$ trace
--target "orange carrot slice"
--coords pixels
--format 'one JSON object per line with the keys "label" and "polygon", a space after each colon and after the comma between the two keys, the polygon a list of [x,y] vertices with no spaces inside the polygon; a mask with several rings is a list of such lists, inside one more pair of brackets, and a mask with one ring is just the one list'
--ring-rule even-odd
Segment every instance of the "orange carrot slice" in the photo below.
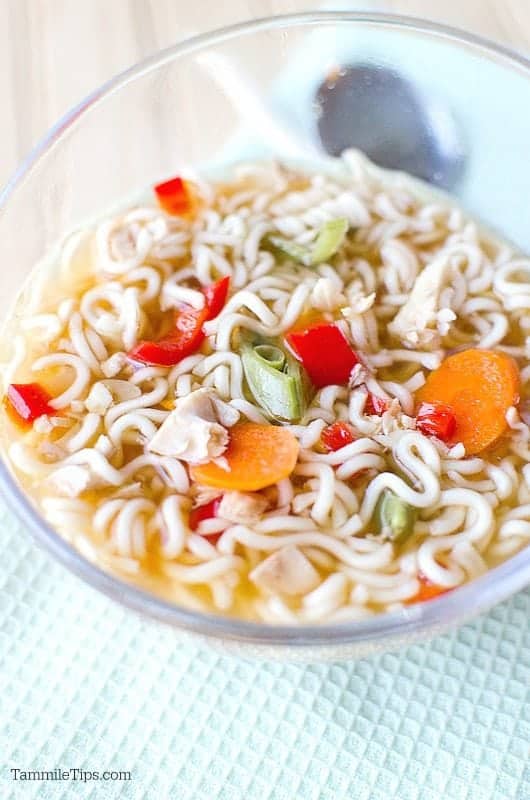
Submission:
{"label": "orange carrot slice", "polygon": [[512,358],[501,352],[474,349],[470,349],[455,354],[445,359],[439,368],[431,373],[416,395],[417,402],[444,403],[450,407],[456,419],[456,428],[451,443],[463,442],[467,454],[476,454],[495,443],[504,432],[507,426],[505,415],[509,407],[518,403],[520,380],[517,366]]}
{"label": "orange carrot slice", "polygon": [[245,491],[256,491],[273,484],[287,477],[295,467],[299,450],[298,442],[291,432],[284,428],[276,426],[251,423],[241,423],[231,428],[229,446],[223,455],[229,466],[228,471],[212,462],[191,467],[191,475],[193,480],[202,484],[221,489]]}
{"label": "orange carrot slice", "polygon": [[412,604],[420,602],[424,602],[435,598],[452,590],[432,583],[420,573],[419,577],[419,589],[416,595],[404,602],[407,604]]}

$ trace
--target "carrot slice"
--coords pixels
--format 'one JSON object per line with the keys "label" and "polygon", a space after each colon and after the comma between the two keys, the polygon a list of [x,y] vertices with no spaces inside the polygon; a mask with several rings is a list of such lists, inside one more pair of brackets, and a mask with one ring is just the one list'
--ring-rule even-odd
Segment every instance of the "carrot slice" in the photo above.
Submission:
{"label": "carrot slice", "polygon": [[431,373],[416,395],[417,403],[443,403],[450,407],[456,419],[456,427],[450,443],[463,442],[467,454],[476,454],[495,443],[504,432],[507,426],[505,415],[509,407],[518,403],[520,380],[517,366],[512,358],[501,352],[474,349],[470,349],[455,354],[445,359],[439,368]]}
{"label": "carrot slice", "polygon": [[244,491],[255,491],[273,484],[287,477],[295,467],[299,450],[299,444],[291,432],[282,427],[250,423],[240,423],[230,429],[230,439],[228,447],[223,455],[229,466],[228,471],[212,462],[192,467],[191,474],[194,481],[217,488]]}
{"label": "carrot slice", "polygon": [[431,583],[421,572],[418,577],[419,579],[419,589],[416,595],[404,602],[407,604],[411,604],[428,601],[448,592],[452,590],[451,589]]}

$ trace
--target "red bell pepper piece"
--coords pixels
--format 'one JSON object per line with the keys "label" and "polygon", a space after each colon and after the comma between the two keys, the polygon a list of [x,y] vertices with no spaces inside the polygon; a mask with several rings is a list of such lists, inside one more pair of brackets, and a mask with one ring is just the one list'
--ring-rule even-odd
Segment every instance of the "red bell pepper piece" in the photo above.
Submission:
{"label": "red bell pepper piece", "polygon": [[369,392],[365,406],[365,412],[370,415],[376,415],[381,416],[386,411],[388,407],[388,403],[386,399]]}
{"label": "red bell pepper piece", "polygon": [[[222,497],[218,497],[202,506],[192,509],[189,516],[189,526],[191,530],[196,531],[202,521],[216,517]],[[211,534],[201,534],[206,538],[214,544],[215,544],[220,537],[222,533],[213,533]]]}
{"label": "red bell pepper piece", "polygon": [[416,420],[416,426],[419,431],[427,436],[434,436],[443,441],[447,442],[451,440],[456,430],[456,418],[451,408],[445,404],[424,402],[419,405]]}
{"label": "red bell pepper piece", "polygon": [[188,213],[192,207],[192,203],[189,191],[185,182],[180,177],[176,177],[153,187],[158,201],[163,210],[172,215],[182,215]]}
{"label": "red bell pepper piece", "polygon": [[219,314],[226,301],[230,280],[228,276],[221,279],[215,283],[202,289],[206,300],[204,308],[199,310],[187,306],[178,313],[175,320],[175,329],[158,341],[140,341],[128,354],[133,361],[138,361],[149,365],[172,366],[198,350],[204,339],[203,324]]}
{"label": "red bell pepper piece", "polygon": [[406,604],[411,604],[428,601],[448,592],[452,590],[451,589],[434,584],[421,573],[419,573],[418,578],[420,583],[420,587],[417,594],[413,597],[406,601]]}
{"label": "red bell pepper piece", "polygon": [[207,519],[215,518],[221,501],[221,497],[217,497],[208,503],[204,505],[192,509],[189,516],[189,526],[191,530],[196,531],[201,522]]}
{"label": "red bell pepper piece", "polygon": [[348,341],[338,326],[333,324],[323,322],[312,325],[304,329],[293,331],[286,335],[286,340],[295,355],[302,363],[315,387],[320,388],[329,385],[347,383],[353,368],[360,360]]}
{"label": "red bell pepper piece", "polygon": [[36,419],[44,415],[57,413],[49,404],[52,397],[39,383],[29,383],[27,384],[13,384],[9,385],[6,398],[6,407],[12,418],[19,424],[30,424]]}
{"label": "red bell pepper piece", "polygon": [[203,309],[198,310],[188,307],[177,314],[175,322],[175,328],[172,332],[156,342],[152,341],[140,341],[128,354],[131,359],[145,364],[163,366],[172,366],[178,363],[186,357],[197,351],[205,338],[202,327],[207,318],[208,308],[206,304]]}
{"label": "red bell pepper piece", "polygon": [[227,299],[230,281],[230,276],[225,276],[216,282],[202,289],[203,290],[208,308],[208,313],[207,320],[211,320],[218,316],[225,304]]}
{"label": "red bell pepper piece", "polygon": [[355,441],[355,436],[351,425],[343,421],[337,421],[323,429],[321,436],[321,441],[323,445],[329,452],[338,450]]}

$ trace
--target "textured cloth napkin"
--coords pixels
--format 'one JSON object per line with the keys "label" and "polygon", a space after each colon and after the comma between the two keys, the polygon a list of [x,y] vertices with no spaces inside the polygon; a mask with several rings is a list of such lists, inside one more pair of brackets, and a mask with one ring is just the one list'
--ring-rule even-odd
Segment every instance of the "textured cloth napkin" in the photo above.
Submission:
{"label": "textured cloth napkin", "polygon": [[[229,800],[529,800],[530,796],[530,591],[524,592],[450,635],[394,653],[349,663],[310,665],[253,662],[224,656],[199,644],[184,642],[174,630],[144,621],[89,588],[38,549],[20,525],[2,506],[0,513],[0,749],[2,765],[0,796],[4,800],[25,799]],[[38,771],[69,770],[131,772],[131,780],[13,780],[12,768]]]}

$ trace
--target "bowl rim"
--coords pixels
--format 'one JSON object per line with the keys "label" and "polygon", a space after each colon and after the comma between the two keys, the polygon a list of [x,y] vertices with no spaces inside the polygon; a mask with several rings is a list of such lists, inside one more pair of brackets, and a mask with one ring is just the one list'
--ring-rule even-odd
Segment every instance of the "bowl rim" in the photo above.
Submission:
{"label": "bowl rim", "polygon": [[[366,643],[383,637],[408,639],[415,634],[429,634],[488,609],[530,584],[530,549],[526,548],[477,579],[427,603],[418,603],[397,611],[378,614],[363,620],[332,623],[289,625],[254,622],[197,611],[173,604],[122,580],[88,560],[49,526],[12,474],[3,453],[0,460],[0,491],[8,507],[31,534],[38,545],[42,546],[64,566],[94,588],[123,605],[148,617],[203,636],[258,645],[289,646],[304,648]],[[523,71],[530,80],[530,60],[506,47],[457,28],[416,17],[374,12],[339,11],[309,12],[265,17],[224,27],[191,37],[159,51],[106,81],[63,115],[40,140],[21,163],[0,193],[0,215],[13,194],[38,161],[60,143],[62,136],[95,106],[137,78],[175,59],[206,47],[260,31],[286,27],[349,23],[410,30],[444,39],[482,51],[481,55],[505,62],[507,66]]]}

